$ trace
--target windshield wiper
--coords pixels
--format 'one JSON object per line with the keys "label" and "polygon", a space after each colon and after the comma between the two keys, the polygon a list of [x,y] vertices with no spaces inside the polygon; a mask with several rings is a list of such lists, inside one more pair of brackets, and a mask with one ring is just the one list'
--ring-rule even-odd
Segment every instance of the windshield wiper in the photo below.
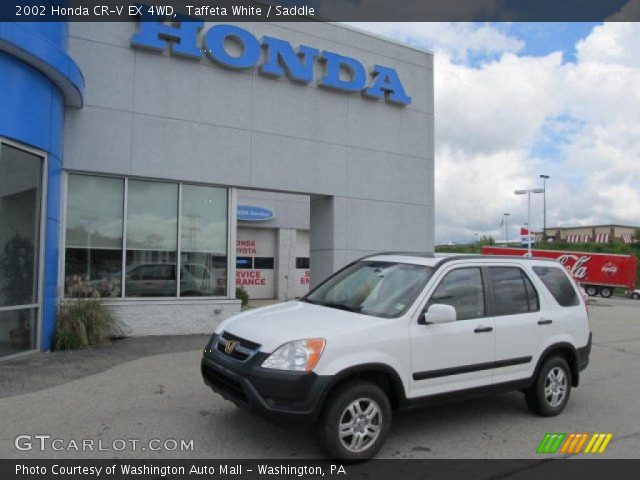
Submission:
{"label": "windshield wiper", "polygon": [[363,309],[362,308],[361,306],[351,306],[343,304],[338,303],[324,302],[315,302],[315,304],[327,307],[353,312],[359,312]]}

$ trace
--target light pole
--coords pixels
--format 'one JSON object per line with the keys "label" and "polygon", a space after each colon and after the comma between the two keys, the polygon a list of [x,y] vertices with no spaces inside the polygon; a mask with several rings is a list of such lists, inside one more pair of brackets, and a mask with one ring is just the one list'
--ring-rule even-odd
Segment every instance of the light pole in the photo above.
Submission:
{"label": "light pole", "polygon": [[540,174],[539,176],[543,181],[543,239],[545,243],[547,239],[546,228],[546,180],[550,178],[550,175]]}
{"label": "light pole", "polygon": [[527,239],[528,249],[527,256],[530,257],[532,256],[531,247],[531,223],[530,219],[531,215],[531,193],[544,193],[544,189],[539,189],[532,188],[534,189],[526,189],[516,190],[514,193],[517,195],[522,195],[526,194],[528,198],[528,204],[527,227]]}
{"label": "light pole", "polygon": [[509,213],[504,213],[505,221],[505,244],[508,244],[508,216],[511,214]]}

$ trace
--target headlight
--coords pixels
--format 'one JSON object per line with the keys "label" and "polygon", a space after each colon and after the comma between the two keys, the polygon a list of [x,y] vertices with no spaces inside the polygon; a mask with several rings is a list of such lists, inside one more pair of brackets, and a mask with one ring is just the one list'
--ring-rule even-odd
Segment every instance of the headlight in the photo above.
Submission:
{"label": "headlight", "polygon": [[294,371],[311,371],[317,364],[324,349],[326,343],[324,339],[320,338],[310,339],[293,341],[285,344],[280,347],[267,358],[262,364],[263,368]]}

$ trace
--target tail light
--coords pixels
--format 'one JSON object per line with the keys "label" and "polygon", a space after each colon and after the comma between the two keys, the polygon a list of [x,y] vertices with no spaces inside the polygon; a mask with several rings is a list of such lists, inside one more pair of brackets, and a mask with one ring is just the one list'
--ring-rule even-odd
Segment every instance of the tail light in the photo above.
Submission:
{"label": "tail light", "polygon": [[579,292],[582,296],[585,307],[586,312],[588,316],[590,315],[589,306],[589,301],[590,297],[588,296],[586,292],[572,275],[569,275],[575,286]]}

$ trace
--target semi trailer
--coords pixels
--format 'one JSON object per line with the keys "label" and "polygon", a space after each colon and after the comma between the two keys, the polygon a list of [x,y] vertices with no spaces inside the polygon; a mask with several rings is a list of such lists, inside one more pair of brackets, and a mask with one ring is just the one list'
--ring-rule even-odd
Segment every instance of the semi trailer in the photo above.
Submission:
{"label": "semi trailer", "polygon": [[[560,262],[564,267],[583,288],[589,296],[599,295],[606,298],[611,297],[615,287],[625,288],[627,292],[632,292],[636,289],[637,271],[637,260],[635,256],[631,255],[568,251],[532,249],[532,257],[555,259]],[[519,248],[484,246],[481,252],[486,255],[498,255],[527,256],[527,248]]]}

